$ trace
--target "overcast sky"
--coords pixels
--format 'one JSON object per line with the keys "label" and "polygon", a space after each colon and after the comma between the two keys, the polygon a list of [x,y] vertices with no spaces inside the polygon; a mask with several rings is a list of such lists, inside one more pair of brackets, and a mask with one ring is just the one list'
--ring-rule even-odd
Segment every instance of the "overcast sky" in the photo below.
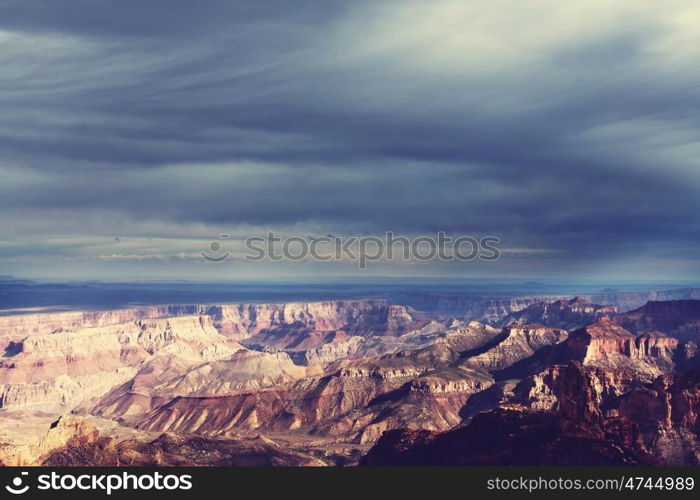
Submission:
{"label": "overcast sky", "polygon": [[693,0],[654,2],[580,1],[335,1],[0,0],[0,274],[31,277],[192,279],[346,275],[357,270],[346,263],[243,263],[235,258],[220,266],[205,262],[197,254],[222,232],[235,241],[270,230],[300,236],[445,233],[499,236],[506,251],[501,261],[489,264],[381,263],[368,272],[380,275],[539,277],[688,280],[700,278],[700,6]]}

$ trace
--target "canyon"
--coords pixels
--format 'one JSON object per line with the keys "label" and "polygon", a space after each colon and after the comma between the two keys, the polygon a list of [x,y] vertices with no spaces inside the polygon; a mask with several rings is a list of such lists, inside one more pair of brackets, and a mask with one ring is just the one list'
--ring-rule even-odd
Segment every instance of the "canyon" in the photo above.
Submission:
{"label": "canyon", "polygon": [[624,294],[609,303],[592,303],[588,297],[519,297],[484,300],[478,307],[459,300],[429,297],[400,304],[381,298],[307,302],[149,306],[97,311],[74,311],[0,315],[0,462],[6,465],[240,465],[563,464],[699,464],[698,439],[700,302],[697,289],[640,295],[653,299],[630,309],[640,299]]}

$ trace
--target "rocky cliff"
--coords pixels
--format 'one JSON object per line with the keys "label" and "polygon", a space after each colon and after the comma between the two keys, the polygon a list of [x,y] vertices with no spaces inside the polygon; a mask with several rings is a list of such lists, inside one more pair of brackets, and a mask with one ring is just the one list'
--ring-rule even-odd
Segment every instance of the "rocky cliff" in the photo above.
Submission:
{"label": "rocky cliff", "polygon": [[182,364],[196,364],[232,355],[240,346],[219,334],[208,317],[184,316],[171,318],[139,320],[98,327],[79,328],[74,331],[58,331],[53,333],[33,334],[15,342],[12,352],[0,358],[0,408],[11,409],[37,405],[47,410],[68,411],[85,399],[102,395],[114,386],[132,378],[143,365],[150,363],[156,358],[178,358]]}
{"label": "rocky cliff", "polygon": [[583,327],[592,323],[601,317],[617,314],[617,306],[593,304],[579,296],[569,300],[563,299],[552,302],[537,302],[520,311],[510,314],[498,322],[498,326],[507,326],[513,324],[520,324],[537,323],[552,327],[570,330]]}
{"label": "rocky cliff", "polygon": [[680,340],[700,341],[700,300],[674,300],[665,302],[651,301],[636,310],[614,316],[616,322],[628,330],[637,334],[656,331],[661,331]]}

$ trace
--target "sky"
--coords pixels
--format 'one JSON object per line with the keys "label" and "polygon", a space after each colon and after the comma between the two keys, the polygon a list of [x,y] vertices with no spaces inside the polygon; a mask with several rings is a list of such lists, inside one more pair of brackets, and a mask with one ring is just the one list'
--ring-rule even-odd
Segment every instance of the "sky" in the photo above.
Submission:
{"label": "sky", "polygon": [[[693,0],[654,2],[469,1],[193,1],[0,0],[0,274],[36,278],[87,279],[254,279],[353,276],[432,276],[638,280],[700,280],[700,6]],[[388,231],[412,237],[438,233],[499,237],[503,256],[496,262],[379,261],[362,272],[354,262],[249,262],[242,258],[242,240],[268,233],[300,237],[381,235]],[[223,233],[231,236],[222,244],[231,257],[221,265],[203,260],[200,253]]]}

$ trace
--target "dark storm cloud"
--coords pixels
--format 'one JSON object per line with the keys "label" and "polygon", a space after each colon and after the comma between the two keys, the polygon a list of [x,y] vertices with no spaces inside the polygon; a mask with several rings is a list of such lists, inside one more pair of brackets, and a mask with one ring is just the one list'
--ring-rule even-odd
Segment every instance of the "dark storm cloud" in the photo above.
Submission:
{"label": "dark storm cloud", "polygon": [[[526,20],[483,6],[485,27],[472,23],[456,2],[427,3],[423,9],[397,2],[162,2],[22,1],[0,3],[0,65],[0,167],[6,180],[0,188],[0,208],[51,219],[53,211],[74,214],[76,230],[92,231],[80,214],[89,211],[112,212],[124,220],[190,224],[273,226],[313,225],[333,231],[474,232],[501,236],[513,246],[556,249],[569,256],[627,252],[661,245],[694,246],[697,242],[700,175],[698,137],[700,125],[697,59],[683,24],[673,24],[691,3],[673,2],[669,19],[647,9],[634,16],[625,10],[593,12],[588,24],[552,5],[553,18],[524,31]],[[450,33],[453,19],[466,21],[464,27]]]}
{"label": "dark storm cloud", "polygon": [[210,36],[218,31],[247,26],[252,23],[284,19],[284,24],[293,24],[302,20],[306,22],[322,22],[328,18],[332,2],[270,0],[266,2],[232,2],[224,0],[207,0],[200,2],[190,2],[182,0],[151,0],[144,2],[137,0],[70,0],[60,4],[51,0],[34,0],[30,2],[19,0],[5,0],[0,8],[2,15],[1,26],[7,29],[24,30],[36,33],[52,32],[107,37],[111,36],[168,37],[180,39],[190,36]]}

